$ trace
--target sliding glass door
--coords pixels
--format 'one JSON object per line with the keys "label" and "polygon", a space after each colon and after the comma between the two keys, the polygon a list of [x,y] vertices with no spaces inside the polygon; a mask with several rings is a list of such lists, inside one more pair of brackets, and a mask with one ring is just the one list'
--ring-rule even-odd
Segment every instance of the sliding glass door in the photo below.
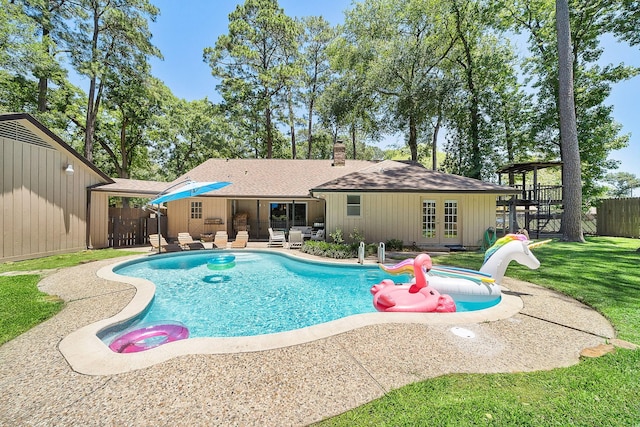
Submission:
{"label": "sliding glass door", "polygon": [[304,202],[294,203],[284,202],[270,202],[270,212],[269,216],[270,220],[270,228],[287,230],[293,226],[307,226],[307,204]]}

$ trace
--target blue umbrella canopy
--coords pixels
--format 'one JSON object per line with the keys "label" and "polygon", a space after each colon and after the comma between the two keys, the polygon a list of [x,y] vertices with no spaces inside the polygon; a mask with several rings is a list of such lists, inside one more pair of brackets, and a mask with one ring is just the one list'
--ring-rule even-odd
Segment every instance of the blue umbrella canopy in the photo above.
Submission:
{"label": "blue umbrella canopy", "polygon": [[148,203],[157,205],[165,202],[177,200],[185,198],[193,197],[215,190],[219,189],[231,184],[230,182],[197,182],[193,181],[181,187],[160,196]]}

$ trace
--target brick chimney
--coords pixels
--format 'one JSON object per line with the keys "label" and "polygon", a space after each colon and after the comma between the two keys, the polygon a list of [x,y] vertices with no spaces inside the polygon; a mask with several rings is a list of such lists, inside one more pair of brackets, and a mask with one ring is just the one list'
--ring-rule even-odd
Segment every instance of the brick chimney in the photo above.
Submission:
{"label": "brick chimney", "polygon": [[333,146],[333,166],[345,166],[346,153],[346,149],[344,144],[341,140],[337,140]]}

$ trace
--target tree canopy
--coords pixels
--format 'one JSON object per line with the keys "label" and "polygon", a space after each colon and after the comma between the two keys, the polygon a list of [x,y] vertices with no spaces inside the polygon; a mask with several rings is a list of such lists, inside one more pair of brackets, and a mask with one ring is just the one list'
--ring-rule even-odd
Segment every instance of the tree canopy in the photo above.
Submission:
{"label": "tree canopy", "polygon": [[[209,64],[221,102],[181,100],[152,73],[148,60],[163,55],[153,44],[149,26],[161,11],[148,0],[50,0],[44,1],[0,0],[0,111],[23,111],[33,114],[112,176],[151,179],[172,179],[210,157],[329,158],[334,141],[346,140],[348,157],[363,159],[404,157],[444,171],[494,181],[497,167],[513,162],[562,160],[565,164],[564,184],[572,188],[570,206],[588,206],[604,195],[616,164],[609,154],[629,144],[606,101],[614,84],[635,77],[640,70],[623,64],[603,63],[602,35],[611,34],[632,46],[638,45],[638,2],[629,0],[566,1],[561,3],[550,0],[367,0],[353,2],[341,25],[333,26],[320,16],[290,18],[275,0],[244,0],[229,16],[229,29],[204,51],[204,61]],[[402,135],[405,143],[384,153],[375,144],[389,134]],[[518,52],[509,40],[516,33],[528,41],[527,51]],[[575,138],[563,126],[566,112],[575,115]],[[69,72],[87,78],[86,92],[72,83]],[[566,92],[564,81],[571,82],[574,92]]]}

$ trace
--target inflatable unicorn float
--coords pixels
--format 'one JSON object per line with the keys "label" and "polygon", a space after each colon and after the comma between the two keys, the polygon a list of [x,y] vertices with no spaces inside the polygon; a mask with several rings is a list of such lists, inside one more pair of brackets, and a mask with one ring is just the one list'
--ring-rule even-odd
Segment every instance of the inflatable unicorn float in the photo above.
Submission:
{"label": "inflatable unicorn float", "polygon": [[455,300],[463,302],[486,302],[499,299],[501,295],[501,283],[509,263],[513,260],[532,269],[537,269],[541,264],[530,250],[550,241],[530,242],[524,234],[507,234],[486,251],[483,264],[479,271],[447,266],[433,266],[430,256],[422,253],[414,259],[408,259],[391,267],[380,265],[381,269],[391,274],[412,274],[414,278],[411,283],[397,284],[386,278],[371,288],[375,308],[380,311],[397,312],[456,312]]}

